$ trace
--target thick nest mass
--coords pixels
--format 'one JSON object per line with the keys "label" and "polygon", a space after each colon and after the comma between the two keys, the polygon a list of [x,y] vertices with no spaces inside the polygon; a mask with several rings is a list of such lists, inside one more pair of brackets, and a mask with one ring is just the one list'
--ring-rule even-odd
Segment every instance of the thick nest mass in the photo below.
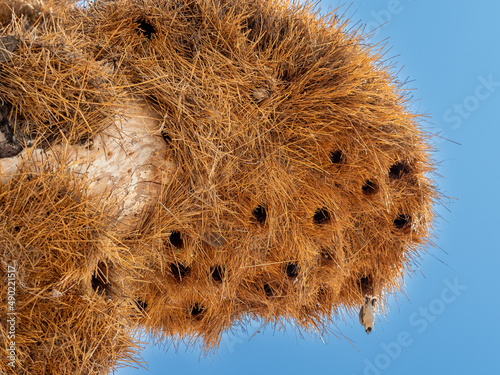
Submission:
{"label": "thick nest mass", "polygon": [[[101,1],[45,15],[32,25],[28,37],[20,23],[13,22],[2,31],[19,41],[0,70],[0,92],[5,102],[0,124],[12,134],[3,144],[25,150],[15,156],[29,167],[31,149],[67,150],[105,134],[125,134],[127,122],[110,131],[124,115],[136,116],[137,108],[148,106],[148,137],[162,142],[147,140],[153,149],[155,173],[144,177],[138,172],[132,184],[150,184],[148,202],[126,227],[120,223],[126,215],[109,209],[105,235],[92,245],[95,262],[90,266],[48,255],[52,262],[77,281],[89,280],[90,289],[103,291],[113,301],[121,301],[131,324],[138,324],[157,338],[201,339],[207,349],[218,345],[221,333],[250,316],[278,325],[293,319],[303,329],[324,329],[341,310],[355,311],[367,294],[383,296],[399,289],[401,279],[420,249],[428,243],[433,216],[432,204],[438,193],[429,177],[433,167],[425,134],[419,128],[416,116],[408,110],[405,93],[373,48],[367,46],[362,36],[347,30],[348,24],[334,15],[322,17],[310,7],[272,0],[189,0],[183,1],[133,0],[129,1]],[[82,192],[81,202],[96,202],[96,194],[80,185],[71,189]],[[4,228],[13,244],[20,240],[13,225]],[[74,170],[74,160],[57,162],[58,170]],[[135,111],[124,110],[123,101],[139,103]],[[81,225],[81,219],[67,221],[68,228]],[[102,276],[107,268],[114,270],[112,279]],[[54,250],[48,243],[40,248],[48,254]],[[108,196],[112,198],[114,186],[107,184]],[[35,273],[37,265],[25,263]],[[135,160],[132,151],[125,157]],[[152,165],[146,158],[139,163]]]}

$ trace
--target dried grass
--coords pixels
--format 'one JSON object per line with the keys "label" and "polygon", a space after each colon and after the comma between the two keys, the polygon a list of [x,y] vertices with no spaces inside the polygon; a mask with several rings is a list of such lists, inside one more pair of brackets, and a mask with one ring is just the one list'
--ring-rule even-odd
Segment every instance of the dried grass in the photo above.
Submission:
{"label": "dried grass", "polygon": [[86,55],[84,51],[89,42],[80,32],[65,29],[63,21],[64,13],[56,15],[51,13],[35,28],[28,30],[20,20],[15,20],[8,26],[3,29],[3,33],[17,38],[18,43],[10,63],[2,65],[0,72],[0,93],[2,100],[12,105],[11,117],[18,140],[31,144],[36,140],[45,148],[64,137],[72,142],[84,142],[113,123],[117,114],[117,105],[125,92],[121,87],[119,77],[114,76],[110,67],[101,62],[97,62],[90,56]]}
{"label": "dried grass", "polygon": [[[33,39],[25,39],[0,82],[0,95],[15,107],[13,116],[24,124],[23,131],[48,140],[63,136],[77,140],[100,131],[116,116],[114,105],[125,91],[146,100],[164,121],[160,129],[169,147],[167,159],[178,167],[170,182],[162,187],[161,197],[144,216],[139,230],[120,240],[133,259],[129,261],[100,243],[80,251],[95,254],[84,263],[72,261],[81,254],[75,249],[60,252],[64,257],[50,255],[48,264],[67,280],[82,280],[93,272],[97,259],[117,265],[116,277],[127,280],[126,295],[135,299],[136,308],[127,319],[144,327],[155,339],[198,340],[206,350],[217,346],[222,332],[250,317],[278,326],[293,319],[303,330],[322,331],[342,313],[354,313],[367,293],[385,296],[400,289],[401,278],[429,240],[433,217],[432,203],[439,196],[430,178],[433,168],[427,136],[419,127],[417,116],[409,111],[407,94],[382,61],[382,55],[334,14],[320,17],[311,6],[265,0],[193,0],[181,1],[135,0],[100,2],[69,10]],[[77,250],[87,239],[68,237]],[[40,249],[55,249],[48,236]],[[125,289],[114,281],[115,296]],[[40,218],[34,227],[45,228],[47,224]],[[78,219],[71,219],[71,228],[80,225]],[[30,75],[18,67],[34,70]],[[48,47],[58,45],[57,54]],[[19,213],[27,210],[17,203]]]}
{"label": "dried grass", "polygon": [[[87,185],[85,181],[62,171],[30,171],[23,169],[10,181],[0,186],[0,246],[2,250],[2,275],[6,281],[8,264],[17,268],[15,283],[16,287],[15,302],[16,322],[15,340],[17,351],[16,374],[105,374],[121,363],[137,361],[138,342],[133,338],[135,329],[126,318],[134,311],[131,303],[123,294],[133,269],[126,251],[113,236],[112,226],[105,212],[105,200],[90,198],[87,194]],[[2,282],[2,317],[7,313],[7,284]],[[1,365],[5,375],[12,370],[4,359]],[[6,342],[7,331],[2,318],[2,342]]]}

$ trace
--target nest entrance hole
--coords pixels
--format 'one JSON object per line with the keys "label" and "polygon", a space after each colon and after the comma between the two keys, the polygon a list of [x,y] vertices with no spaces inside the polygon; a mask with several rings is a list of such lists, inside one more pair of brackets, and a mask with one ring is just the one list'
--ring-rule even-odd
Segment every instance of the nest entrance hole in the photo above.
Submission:
{"label": "nest entrance hole", "polygon": [[135,301],[135,303],[138,308],[141,312],[145,312],[147,308],[148,305],[146,300],[142,300],[141,298],[137,298]]}
{"label": "nest entrance hole", "polygon": [[269,298],[273,296],[273,291],[270,285],[266,282],[263,283],[263,288],[267,298]]}
{"label": "nest entrance hole", "polygon": [[264,224],[266,220],[267,216],[267,210],[265,206],[259,205],[252,211],[253,218],[260,224]]}
{"label": "nest entrance hole", "polygon": [[364,296],[373,294],[373,279],[372,275],[368,274],[370,275],[365,275],[359,278],[357,282],[358,289],[360,290],[362,295]]}
{"label": "nest entrance hole", "polygon": [[338,150],[330,152],[329,156],[331,163],[335,164],[339,164],[340,163],[344,160],[344,156],[341,150]]}
{"label": "nest entrance hole", "polygon": [[410,215],[404,214],[400,214],[394,221],[394,226],[398,229],[405,229],[409,227],[412,219]]}
{"label": "nest entrance hole", "polygon": [[136,30],[139,35],[144,37],[148,39],[150,39],[155,35],[157,31],[155,27],[151,24],[151,22],[143,18],[140,19],[136,21],[137,25]]}
{"label": "nest entrance hole", "polygon": [[362,185],[362,190],[365,195],[372,195],[376,193],[378,189],[378,187],[376,183],[371,180],[366,180],[363,186]]}
{"label": "nest entrance hole", "polygon": [[193,304],[190,311],[191,316],[196,320],[200,320],[203,316],[205,309],[203,305],[197,302]]}
{"label": "nest entrance hole", "polygon": [[286,267],[286,273],[288,277],[292,279],[297,277],[299,273],[299,267],[298,263],[294,262],[292,263],[288,263]]}
{"label": "nest entrance hole", "polygon": [[211,274],[212,278],[215,282],[220,283],[222,282],[224,277],[225,277],[225,267],[220,265],[216,265],[216,266],[211,267]]}
{"label": "nest entrance hole", "polygon": [[389,172],[389,177],[392,179],[400,179],[404,176],[408,174],[410,172],[409,167],[406,163],[402,162],[398,162],[390,167]]}
{"label": "nest entrance hole", "polygon": [[170,144],[172,140],[172,139],[168,134],[166,131],[162,131],[161,134],[162,137],[164,141],[168,144]]}
{"label": "nest entrance hole", "polygon": [[169,237],[169,242],[170,240],[171,245],[178,249],[182,249],[184,244],[184,242],[181,233],[178,231],[172,231]]}
{"label": "nest entrance hole", "polygon": [[190,271],[190,267],[184,265],[180,263],[171,263],[170,268],[171,272],[173,276],[178,282],[182,281],[182,279],[189,275]]}
{"label": "nest entrance hole", "polygon": [[318,208],[315,212],[313,218],[313,222],[316,224],[325,224],[329,222],[330,220],[330,214],[326,208]]}
{"label": "nest entrance hole", "polygon": [[91,280],[91,286],[93,291],[101,295],[104,295],[110,298],[111,294],[111,284],[108,278],[108,269],[107,265],[103,262],[99,262],[96,269],[92,275]]}

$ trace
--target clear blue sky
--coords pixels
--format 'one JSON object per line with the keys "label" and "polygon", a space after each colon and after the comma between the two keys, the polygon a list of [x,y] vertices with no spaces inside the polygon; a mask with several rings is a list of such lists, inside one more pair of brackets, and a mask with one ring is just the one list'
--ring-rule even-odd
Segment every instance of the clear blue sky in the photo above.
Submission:
{"label": "clear blue sky", "polygon": [[[389,313],[377,321],[374,332],[367,336],[355,317],[340,321],[334,329],[340,331],[354,343],[330,335],[326,344],[317,338],[307,336],[300,338],[291,327],[284,333],[266,329],[249,340],[259,325],[248,326],[248,333],[225,334],[218,352],[207,357],[200,357],[200,353],[181,346],[177,351],[173,348],[147,347],[142,356],[149,364],[149,374],[349,374],[472,374],[497,373],[500,350],[500,299],[497,294],[500,260],[500,248],[497,237],[499,210],[500,169],[498,159],[500,136],[500,0],[468,0],[353,0],[347,12],[353,22],[366,24],[368,30],[380,25],[372,39],[373,43],[386,39],[391,49],[387,56],[395,56],[401,80],[412,79],[408,87],[415,88],[415,111],[431,116],[425,125],[427,129],[450,140],[435,139],[437,150],[433,156],[439,164],[439,177],[437,181],[443,194],[454,199],[444,199],[445,206],[437,207],[438,214],[436,248],[431,248],[423,256],[416,273],[406,278],[406,294],[391,300]],[[324,0],[319,3],[324,13],[342,2]],[[145,374],[146,370],[126,368],[118,371],[119,375]]]}

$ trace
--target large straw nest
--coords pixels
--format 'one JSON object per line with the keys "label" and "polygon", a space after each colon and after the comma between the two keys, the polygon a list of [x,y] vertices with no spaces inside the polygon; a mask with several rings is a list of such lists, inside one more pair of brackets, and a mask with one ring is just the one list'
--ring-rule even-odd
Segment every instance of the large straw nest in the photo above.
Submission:
{"label": "large straw nest", "polygon": [[[217,344],[218,333],[247,313],[271,322],[298,321],[304,328],[322,328],[337,307],[357,308],[365,294],[378,294],[398,289],[400,279],[419,248],[426,243],[432,218],[431,205],[435,192],[428,175],[432,168],[425,136],[416,123],[416,116],[408,111],[405,93],[381,62],[379,52],[366,46],[362,37],[346,30],[346,25],[335,16],[320,18],[309,9],[285,2],[245,1],[147,1],[105,2],[84,9],[77,22],[85,25],[85,32],[95,40],[94,54],[104,61],[115,63],[116,71],[126,77],[134,93],[145,96],[163,117],[163,135],[170,147],[169,157],[178,169],[157,207],[145,221],[137,240],[149,269],[140,300],[150,318],[143,323],[159,336],[201,333],[208,346]],[[221,281],[212,273],[217,267],[225,270]]]}
{"label": "large straw nest", "polygon": [[[303,329],[322,330],[341,312],[354,313],[366,294],[384,295],[399,290],[401,279],[423,247],[428,244],[433,216],[432,205],[438,194],[429,176],[433,169],[427,135],[418,127],[418,117],[409,111],[407,93],[382,61],[382,54],[334,14],[321,17],[308,5],[302,6],[283,1],[188,0],[184,1],[131,0],[97,2],[50,16],[26,36],[12,23],[7,30],[21,40],[19,49],[1,72],[0,93],[12,108],[9,119],[24,138],[37,145],[52,144],[68,139],[76,143],[103,132],[119,113],[116,108],[125,95],[147,101],[159,119],[157,131],[167,144],[164,160],[177,168],[169,180],[161,180],[159,194],[142,214],[138,229],[128,234],[108,232],[130,250],[131,262],[106,249],[105,264],[119,264],[116,278],[132,279],[123,295],[135,298],[135,312],[130,312],[129,319],[142,325],[153,337],[201,341],[205,348],[216,347],[222,332],[250,316],[277,325],[293,320]],[[74,264],[66,270],[81,280],[93,270]],[[125,288],[112,282],[116,295]]]}

